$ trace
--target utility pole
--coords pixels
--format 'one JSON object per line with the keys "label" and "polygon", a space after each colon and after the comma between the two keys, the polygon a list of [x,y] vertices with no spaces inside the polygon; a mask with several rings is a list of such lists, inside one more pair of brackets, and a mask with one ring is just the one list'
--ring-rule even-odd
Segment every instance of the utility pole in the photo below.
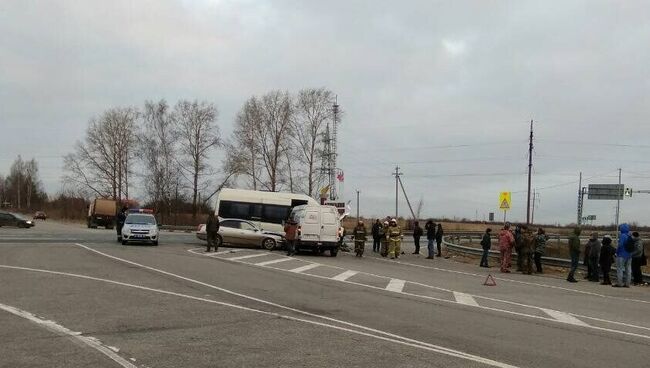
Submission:
{"label": "utility pole", "polygon": [[532,164],[533,142],[533,121],[531,119],[530,124],[529,152],[528,175],[528,179],[527,202],[527,224],[531,223],[530,219],[531,211],[531,186]]}
{"label": "utility pole", "polygon": [[583,200],[582,179],[582,173],[581,171],[579,177],[578,198],[577,218],[577,222],[578,226],[581,225],[582,221]]}
{"label": "utility pole", "polygon": [[534,224],[535,205],[537,198],[536,190],[533,190],[532,208],[531,220],[531,224]]}
{"label": "utility pole", "polygon": [[[617,199],[616,214],[616,227],[615,232],[617,235],[617,240],[618,238],[618,233],[620,214],[620,199]],[[621,178],[622,170],[620,167],[618,170],[618,183],[620,186],[621,182]]]}
{"label": "utility pole", "polygon": [[395,176],[395,219],[399,218],[398,217],[398,203],[399,183],[399,178],[402,174],[399,170],[399,166],[396,166],[395,171],[393,175]]}
{"label": "utility pole", "polygon": [[360,195],[360,190],[356,190],[357,198],[357,221],[359,221],[360,217],[360,199],[359,201]]}

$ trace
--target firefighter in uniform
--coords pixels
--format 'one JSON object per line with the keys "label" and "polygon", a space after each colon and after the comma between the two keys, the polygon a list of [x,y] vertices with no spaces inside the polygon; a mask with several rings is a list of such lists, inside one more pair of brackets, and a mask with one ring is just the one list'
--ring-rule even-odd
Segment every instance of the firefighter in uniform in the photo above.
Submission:
{"label": "firefighter in uniform", "polygon": [[355,252],[357,257],[362,257],[364,252],[365,246],[365,242],[367,239],[367,231],[363,222],[364,221],[359,221],[353,232],[355,248]]}
{"label": "firefighter in uniform", "polygon": [[207,248],[206,252],[210,252],[211,248],[214,247],[215,253],[218,249],[219,244],[217,244],[217,236],[219,229],[220,225],[219,224],[219,220],[215,217],[214,213],[210,213],[207,222],[206,226],[207,240]]}
{"label": "firefighter in uniform", "polygon": [[402,234],[401,230],[397,224],[396,219],[392,219],[388,228],[386,232],[387,239],[389,242],[389,247],[388,254],[392,260],[400,257],[399,256],[401,251],[401,238]]}

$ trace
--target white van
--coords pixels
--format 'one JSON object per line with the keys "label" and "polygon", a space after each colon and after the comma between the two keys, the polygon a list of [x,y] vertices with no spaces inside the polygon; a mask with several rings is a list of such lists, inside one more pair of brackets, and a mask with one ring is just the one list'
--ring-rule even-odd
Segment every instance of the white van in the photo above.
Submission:
{"label": "white van", "polygon": [[332,257],[336,256],[338,252],[338,233],[340,225],[339,213],[336,207],[332,206],[310,205],[300,205],[293,208],[290,218],[298,224],[298,230],[296,236],[296,250],[306,249],[310,249],[317,253],[329,250]]}
{"label": "white van", "polygon": [[293,207],[301,205],[318,205],[317,201],[307,195],[282,192],[270,192],[249,190],[233,189],[224,188],[218,193],[215,205],[215,214],[221,219],[226,218],[246,220],[252,222],[259,228],[263,230],[277,233],[281,235],[284,235],[283,224],[288,217]]}

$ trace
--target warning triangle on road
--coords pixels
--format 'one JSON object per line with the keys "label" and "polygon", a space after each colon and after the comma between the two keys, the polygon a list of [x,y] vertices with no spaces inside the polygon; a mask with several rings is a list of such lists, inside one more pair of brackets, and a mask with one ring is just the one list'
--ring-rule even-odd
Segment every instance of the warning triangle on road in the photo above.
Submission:
{"label": "warning triangle on road", "polygon": [[496,282],[492,275],[490,274],[489,273],[483,285],[486,286],[496,286]]}
{"label": "warning triangle on road", "polygon": [[509,209],[510,207],[510,206],[507,200],[505,199],[501,202],[500,209]]}

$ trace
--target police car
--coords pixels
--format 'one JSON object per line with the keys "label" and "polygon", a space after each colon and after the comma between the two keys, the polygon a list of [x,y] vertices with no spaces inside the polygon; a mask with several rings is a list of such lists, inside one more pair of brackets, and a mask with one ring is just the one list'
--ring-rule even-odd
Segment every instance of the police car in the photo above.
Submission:
{"label": "police car", "polygon": [[159,231],[157,222],[155,217],[150,210],[131,210],[127,216],[122,231],[122,244],[125,245],[130,242],[150,243],[157,247],[159,240]]}

